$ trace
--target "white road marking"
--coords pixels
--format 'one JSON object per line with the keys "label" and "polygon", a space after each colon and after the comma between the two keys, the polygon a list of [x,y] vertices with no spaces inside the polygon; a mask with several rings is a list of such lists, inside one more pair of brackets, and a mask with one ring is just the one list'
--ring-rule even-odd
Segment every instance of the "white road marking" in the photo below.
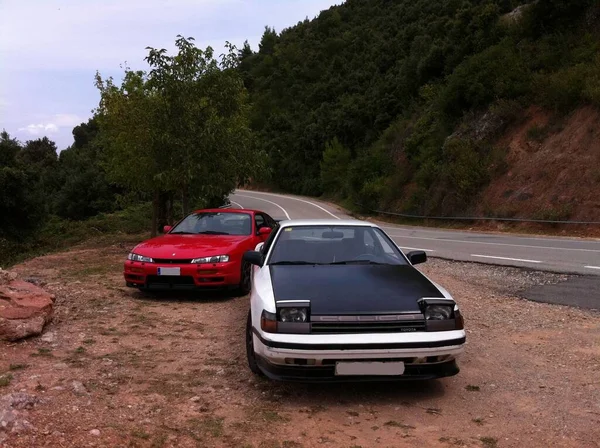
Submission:
{"label": "white road marking", "polygon": [[261,201],[269,203],[276,206],[281,209],[284,213],[288,220],[291,219],[289,214],[288,213],[283,207],[276,203],[268,200],[251,196],[249,196],[238,194],[236,193],[237,196],[244,197]]}
{"label": "white road marking", "polygon": [[589,269],[593,269],[600,270],[600,266],[585,266],[585,268]]}
{"label": "white road marking", "polygon": [[420,251],[431,252],[435,252],[435,250],[425,249],[409,247],[404,246],[400,246],[401,249],[415,250]]}
{"label": "white road marking", "polygon": [[[334,218],[340,220],[340,218],[319,205],[309,201],[293,197],[282,195],[270,193],[259,192],[243,190],[237,190],[240,191],[249,192],[255,194],[272,196],[277,197],[294,200],[308,204],[320,209]],[[246,197],[252,197],[251,195]]]}
{"label": "white road marking", "polygon": [[523,245],[503,243],[498,243],[484,242],[463,240],[459,240],[439,238],[418,237],[401,235],[394,235],[390,234],[388,235],[394,238],[402,238],[435,241],[439,243],[448,242],[454,243],[469,244],[491,245],[496,246],[502,246],[519,247],[541,249],[548,249],[566,251],[600,252],[600,250],[591,249],[571,248],[553,247],[543,246]]}
{"label": "white road marking", "polygon": [[540,261],[534,260],[520,259],[503,257],[491,256],[472,254],[470,255],[473,257],[477,257],[481,258],[494,259],[511,261],[515,261],[531,263],[543,263]]}
{"label": "white road marking", "polygon": [[237,206],[241,209],[244,209],[244,207],[240,204],[234,201],[232,201],[230,200],[231,203]]}
{"label": "white road marking", "polygon": [[[539,237],[532,237],[524,236],[521,234],[507,234],[503,236],[513,236],[522,240],[528,240],[544,242],[583,242],[600,243],[600,238],[561,238]],[[476,232],[465,231],[440,228],[439,231],[451,234],[465,233],[479,235]],[[405,231],[414,231],[412,227],[408,227],[394,226],[396,227],[380,225],[381,228],[386,229]],[[415,226],[413,227],[416,229],[427,232],[435,233],[435,230],[431,230],[430,228],[426,228]],[[480,235],[493,236],[502,236],[502,233],[484,233],[478,233]]]}

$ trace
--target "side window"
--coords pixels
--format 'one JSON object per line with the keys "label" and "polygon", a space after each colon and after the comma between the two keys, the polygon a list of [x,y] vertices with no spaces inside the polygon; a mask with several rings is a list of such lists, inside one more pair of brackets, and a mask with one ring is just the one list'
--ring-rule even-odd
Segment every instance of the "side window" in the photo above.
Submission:
{"label": "side window", "polygon": [[256,228],[257,230],[266,225],[266,222],[264,216],[260,214],[256,214],[255,217],[256,224]]}
{"label": "side window", "polygon": [[261,253],[266,256],[277,234],[279,230],[279,226],[276,224],[273,229],[264,243]]}
{"label": "side window", "polygon": [[265,216],[267,224],[270,228],[274,228],[277,223],[276,222],[271,216],[265,214],[264,216]]}

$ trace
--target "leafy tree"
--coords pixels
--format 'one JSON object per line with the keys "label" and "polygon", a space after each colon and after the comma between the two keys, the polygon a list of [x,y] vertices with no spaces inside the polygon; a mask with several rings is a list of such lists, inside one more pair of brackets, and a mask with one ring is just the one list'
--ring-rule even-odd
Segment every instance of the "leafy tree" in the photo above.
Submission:
{"label": "leafy tree", "polygon": [[[35,170],[26,168],[20,161],[23,150],[17,140],[11,138],[7,132],[3,131],[0,136],[0,238],[22,239],[41,224],[45,213],[43,197],[38,189],[37,174]],[[28,144],[29,148],[26,158],[34,154],[38,154],[37,149],[45,146],[45,141],[43,145]],[[45,149],[38,152],[45,156]]]}
{"label": "leafy tree", "polygon": [[160,212],[166,199],[176,194],[181,197],[184,213],[188,212],[191,206],[213,203],[227,195],[257,167],[258,154],[253,151],[248,118],[248,100],[241,76],[237,70],[238,56],[235,48],[227,43],[228,52],[218,62],[211,47],[204,50],[196,48],[192,38],[177,37],[178,54],[171,56],[163,49],[150,48],[146,59],[151,69],[147,72],[126,70],[121,86],[115,85],[112,79],[103,80],[99,74],[95,80],[102,96],[97,116],[105,147],[107,173],[113,181],[130,189],[154,193],[153,233],[156,233]]}

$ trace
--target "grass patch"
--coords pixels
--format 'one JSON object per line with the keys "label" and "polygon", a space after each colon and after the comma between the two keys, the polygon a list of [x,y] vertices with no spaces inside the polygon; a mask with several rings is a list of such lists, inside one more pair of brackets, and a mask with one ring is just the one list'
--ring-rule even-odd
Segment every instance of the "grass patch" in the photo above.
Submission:
{"label": "grass patch", "polygon": [[20,364],[16,363],[18,364],[10,364],[9,369],[9,370],[14,371],[19,370],[23,370],[29,367],[29,365],[27,364]]}
{"label": "grass patch", "polygon": [[211,417],[207,417],[202,419],[192,419],[187,422],[190,426],[189,432],[191,437],[198,441],[203,441],[207,434],[215,438],[220,438],[223,434],[223,418]]}
{"label": "grass patch", "polygon": [[535,141],[539,143],[543,142],[547,138],[549,134],[549,130],[550,130],[548,126],[542,126],[534,125],[527,130],[527,139],[530,141]]}
{"label": "grass patch", "polygon": [[498,444],[497,439],[492,437],[481,437],[480,440],[485,448],[497,448]]}
{"label": "grass patch", "polygon": [[131,434],[133,437],[145,440],[149,440],[151,436],[143,430],[139,429],[135,429],[137,430],[133,430]]}
{"label": "grass patch", "polygon": [[264,421],[272,423],[277,422],[285,423],[290,421],[290,417],[284,416],[275,411],[267,410],[265,410],[261,412],[262,417]]}
{"label": "grass patch", "polygon": [[82,354],[86,352],[86,349],[84,347],[80,346],[74,351],[77,354]]}
{"label": "grass patch", "polygon": [[86,339],[82,341],[84,343],[82,344],[90,345],[96,343],[96,341],[95,340],[90,338],[91,339]]}
{"label": "grass patch", "polygon": [[37,352],[32,353],[30,356],[35,357],[51,357],[53,356],[52,351],[51,349],[45,348],[39,348]]}
{"label": "grass patch", "polygon": [[475,385],[468,385],[464,388],[468,391],[474,392],[477,391],[477,392],[480,391],[480,387]]}
{"label": "grass patch", "polygon": [[484,423],[484,419],[482,418],[476,418],[472,419],[473,422],[479,425],[483,425]]}
{"label": "grass patch", "polygon": [[168,436],[165,434],[158,434],[153,440],[151,446],[151,448],[163,448],[168,440]]}
{"label": "grass patch", "polygon": [[406,430],[415,429],[415,427],[411,425],[404,424],[400,422],[394,421],[386,421],[388,422],[384,423],[384,426],[391,427],[395,427],[400,428]]}
{"label": "grass patch", "polygon": [[1,376],[0,377],[0,387],[7,387],[11,382],[13,378],[13,375],[9,373]]}

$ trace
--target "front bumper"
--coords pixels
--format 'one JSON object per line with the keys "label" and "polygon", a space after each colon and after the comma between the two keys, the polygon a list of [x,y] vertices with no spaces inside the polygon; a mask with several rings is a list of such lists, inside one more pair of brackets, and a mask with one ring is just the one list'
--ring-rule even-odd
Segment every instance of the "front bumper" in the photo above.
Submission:
{"label": "front bumper", "polygon": [[[124,278],[127,286],[151,290],[188,290],[233,287],[239,285],[241,274],[241,264],[236,262],[204,264],[170,264],[146,263],[127,261],[124,264]],[[180,276],[158,276],[158,268],[180,268]]]}
{"label": "front bumper", "polygon": [[[460,372],[455,359],[464,351],[465,339],[465,330],[430,333],[360,335],[329,335],[325,338],[314,335],[306,335],[301,343],[297,335],[292,336],[293,342],[283,341],[282,335],[278,335],[277,341],[268,340],[255,329],[253,342],[258,364],[267,377],[277,380],[309,382],[379,381],[422,380],[446,377],[455,375]],[[387,376],[335,376],[336,363],[342,361],[351,362],[355,361],[404,362],[405,369],[403,375]]]}

